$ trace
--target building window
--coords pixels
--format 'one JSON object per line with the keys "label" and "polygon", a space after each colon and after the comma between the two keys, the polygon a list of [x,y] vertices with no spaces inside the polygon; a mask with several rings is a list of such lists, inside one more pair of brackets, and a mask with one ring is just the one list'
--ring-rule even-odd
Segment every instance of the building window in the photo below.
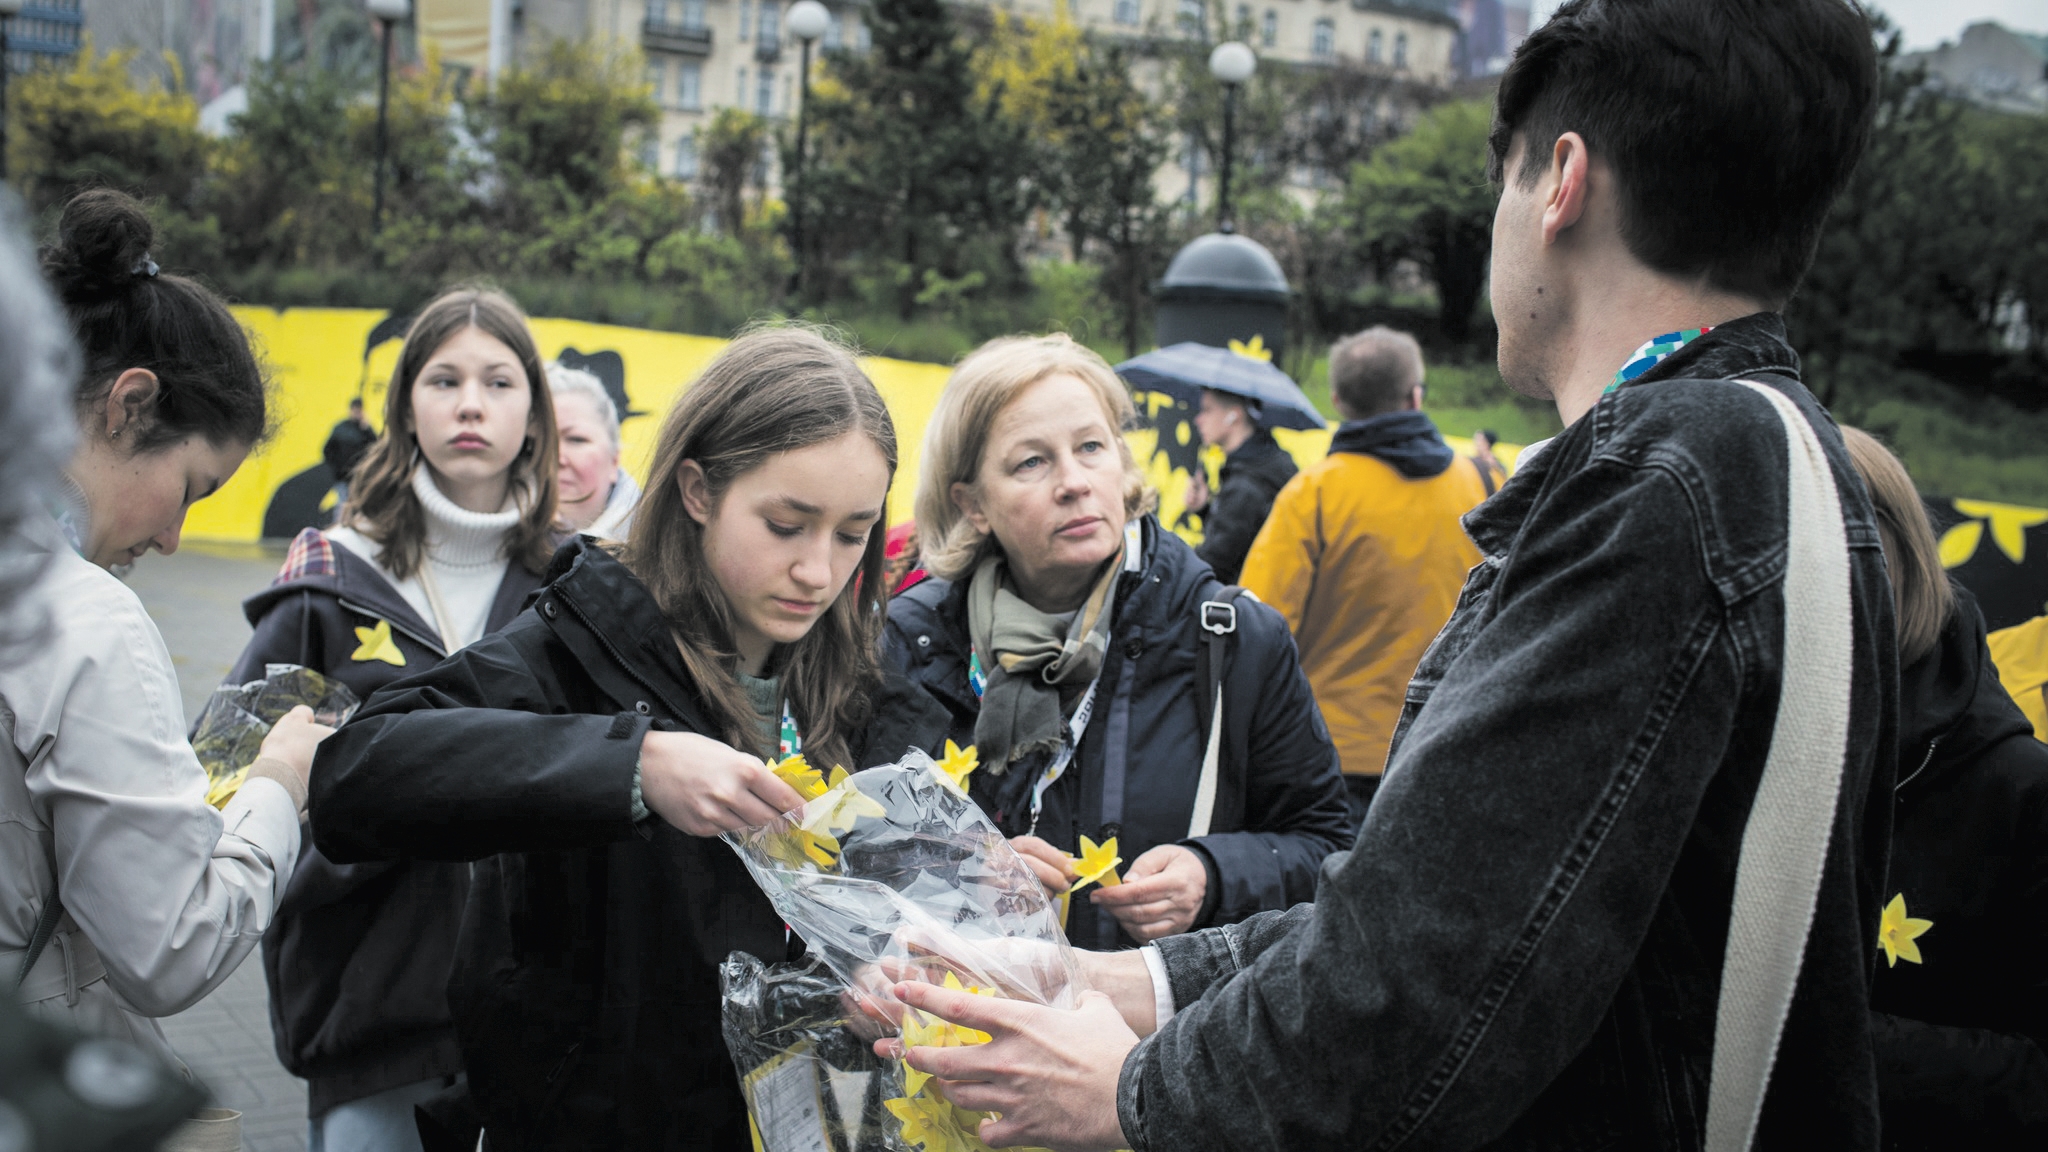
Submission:
{"label": "building window", "polygon": [[1140,16],[1138,0],[1115,0],[1113,11],[1113,19],[1116,23],[1126,25],[1135,25],[1139,23]]}
{"label": "building window", "polygon": [[674,174],[676,178],[688,180],[696,178],[699,170],[697,144],[694,132],[678,138],[675,151]]}
{"label": "building window", "polygon": [[1318,60],[1329,60],[1335,53],[1335,37],[1334,24],[1330,19],[1324,18],[1317,21],[1314,27],[1312,47],[1312,56]]}
{"label": "building window", "polygon": [[863,19],[855,27],[855,48],[858,53],[865,54],[870,51],[872,44],[871,30]]}
{"label": "building window", "polygon": [[760,0],[759,13],[758,42],[765,45],[771,45],[779,42],[779,7],[775,0]]}
{"label": "building window", "polygon": [[694,31],[700,31],[705,27],[706,17],[705,0],[683,0],[682,9],[684,28]]}
{"label": "building window", "polygon": [[823,46],[827,51],[841,49],[844,44],[843,22],[844,16],[835,13],[828,22],[823,39]]}
{"label": "building window", "polygon": [[756,93],[756,110],[759,115],[767,117],[773,114],[774,72],[771,68],[764,67],[759,69]]}
{"label": "building window", "polygon": [[1249,4],[1241,3],[1237,5],[1234,33],[1237,38],[1247,40],[1251,38],[1254,28],[1252,10]]}
{"label": "building window", "polygon": [[647,25],[660,26],[667,24],[667,0],[647,0],[645,7],[645,16]]}
{"label": "building window", "polygon": [[650,60],[647,65],[647,80],[652,92],[652,97],[657,105],[662,105],[665,95],[665,85],[666,69],[662,60]]}
{"label": "building window", "polygon": [[1198,36],[1202,34],[1204,29],[1204,0],[1179,0],[1177,20],[1179,30],[1186,34]]}
{"label": "building window", "polygon": [[1378,64],[1383,61],[1383,32],[1375,27],[1370,33],[1368,40],[1367,53],[1367,63]]}
{"label": "building window", "polygon": [[740,41],[744,42],[749,39],[753,17],[750,0],[740,0],[738,10],[739,14],[737,36]]}
{"label": "building window", "polygon": [[746,105],[748,89],[749,70],[744,66],[737,68],[737,80],[732,104],[743,109]]}
{"label": "building window", "polygon": [[694,61],[685,61],[678,65],[675,92],[675,106],[682,110],[696,111],[701,109],[701,65]]}
{"label": "building window", "polygon": [[1393,66],[1397,69],[1403,69],[1407,67],[1408,37],[1404,31],[1396,34],[1394,45]]}
{"label": "building window", "polygon": [[1269,8],[1265,13],[1261,25],[1260,36],[1261,44],[1266,47],[1271,47],[1276,45],[1278,37],[1278,20],[1277,11]]}

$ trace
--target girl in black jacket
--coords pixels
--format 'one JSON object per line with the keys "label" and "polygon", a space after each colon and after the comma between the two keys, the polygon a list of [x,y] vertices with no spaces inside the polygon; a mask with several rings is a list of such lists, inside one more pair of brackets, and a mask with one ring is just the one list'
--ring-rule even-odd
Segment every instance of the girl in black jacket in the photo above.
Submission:
{"label": "girl in black jacket", "polygon": [[800,751],[820,766],[866,767],[932,744],[944,722],[922,694],[884,684],[876,656],[883,593],[881,516],[896,460],[893,426],[880,396],[845,349],[801,328],[754,332],[732,344],[674,406],[660,435],[649,488],[627,544],[615,555],[579,539],[559,553],[535,604],[504,630],[374,697],[315,765],[315,841],[341,862],[414,857],[477,861],[449,996],[473,1095],[493,1149],[748,1147],[746,1114],[722,1040],[716,967],[734,948],[778,960],[798,947],[718,832],[766,823],[801,803],[763,757]]}
{"label": "girl in black jacket", "polygon": [[[254,633],[231,674],[231,684],[262,678],[269,663],[301,664],[340,681],[364,699],[383,686],[427,668],[513,618],[547,566],[555,501],[555,423],[536,343],[516,302],[496,292],[461,287],[440,295],[411,321],[387,392],[383,434],[364,455],[334,528],[301,532],[272,586],[243,602]],[[449,1088],[463,1067],[444,993],[469,876],[459,865],[397,860],[357,866],[337,865],[308,841],[263,949],[276,1046],[288,1070],[307,1081],[310,1152],[396,1152],[419,1148],[412,1108]]]}

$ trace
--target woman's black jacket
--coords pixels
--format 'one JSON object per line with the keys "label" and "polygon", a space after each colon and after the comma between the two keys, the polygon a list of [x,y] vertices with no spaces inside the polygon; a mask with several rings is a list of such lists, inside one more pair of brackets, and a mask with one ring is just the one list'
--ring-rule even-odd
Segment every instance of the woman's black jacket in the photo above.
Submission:
{"label": "woman's black jacket", "polygon": [[1985,625],[1973,600],[1958,588],[1959,603],[1936,648],[1901,671],[1899,776],[1888,892],[1902,895],[1909,915],[1933,922],[1917,940],[1922,963],[1879,964],[1872,991],[1884,1145],[1895,1149],[2048,1149],[2048,750],[2002,688],[1985,644]]}
{"label": "woman's black jacket", "polygon": [[[1209,728],[1204,684],[1197,688],[1198,606],[1224,589],[1190,547],[1147,516],[1143,522],[1143,555],[1138,570],[1123,572],[1117,585],[1110,645],[1100,672],[1093,710],[1074,765],[1048,790],[1035,833],[1069,853],[1078,853],[1078,836],[1117,835],[1125,866],[1156,844],[1193,846],[1210,869],[1209,892],[1197,927],[1231,922],[1310,899],[1322,860],[1355,837],[1335,753],[1283,617],[1248,595],[1238,598],[1225,685],[1223,747],[1210,835],[1187,839]],[[951,711],[949,739],[971,744],[980,702],[969,687],[966,584],[928,579],[892,600],[885,637],[886,657]],[[1071,907],[1068,934],[1082,947],[1109,948],[1134,944],[1112,917],[1079,898]],[[982,767],[970,779],[970,791],[1009,836],[1031,827],[1030,812],[1004,800],[1003,781]]]}
{"label": "woman's black jacket", "polygon": [[1299,472],[1296,463],[1267,430],[1259,429],[1224,460],[1216,489],[1202,517],[1204,540],[1196,552],[1224,583],[1237,581],[1248,552],[1270,513],[1278,492]]}
{"label": "woman's black jacket", "polygon": [[[330,859],[347,862],[407,857],[476,862],[448,992],[472,1093],[496,1150],[748,1148],[746,1112],[721,1035],[717,965],[735,949],[776,961],[799,949],[729,846],[684,834],[656,817],[632,819],[632,792],[641,741],[649,729],[713,733],[663,618],[645,587],[617,560],[579,538],[560,551],[534,604],[507,627],[431,670],[388,687],[318,751],[311,781],[312,836]],[[876,720],[855,746],[860,767],[885,762],[941,736],[944,716],[923,694],[893,678],[877,698]]]}
{"label": "woman's black jacket", "polygon": [[[336,1106],[397,1087],[458,1074],[464,1066],[445,997],[469,871],[459,865],[410,858],[344,865],[327,859],[308,838],[262,947],[275,1047],[286,1069],[308,1082],[309,1114],[318,1119]],[[347,685],[360,700],[409,675],[428,670],[445,657],[442,639],[373,565],[311,528],[296,538],[277,580],[242,604],[254,632],[227,681],[241,684],[264,676],[267,664],[307,666]],[[487,632],[509,624],[542,577],[514,562],[508,565],[487,615]]]}

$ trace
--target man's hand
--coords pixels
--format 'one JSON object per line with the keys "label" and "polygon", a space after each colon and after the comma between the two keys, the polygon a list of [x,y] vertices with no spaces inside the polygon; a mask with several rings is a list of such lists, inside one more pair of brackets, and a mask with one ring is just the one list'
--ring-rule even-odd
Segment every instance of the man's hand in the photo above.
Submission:
{"label": "man's hand", "polygon": [[1158,845],[1139,856],[1128,869],[1121,884],[1098,888],[1090,894],[1091,901],[1114,916],[1128,934],[1142,943],[1189,931],[1205,899],[1208,871],[1194,850],[1178,845]]}
{"label": "man's hand", "polygon": [[1198,514],[1204,512],[1210,498],[1206,468],[1203,464],[1197,463],[1196,467],[1191,471],[1184,502],[1187,511]]}
{"label": "man's hand", "polygon": [[1055,896],[1068,890],[1079,875],[1070,856],[1036,836],[1011,837],[1010,844],[1024,858],[1048,893]]}
{"label": "man's hand", "polygon": [[803,807],[803,799],[759,758],[740,752],[721,742],[697,734],[648,731],[641,750],[641,798],[649,810],[688,835],[707,836],[773,823],[785,813]]}
{"label": "man's hand", "polygon": [[1070,1152],[1097,1152],[1128,1147],[1117,1112],[1116,1097],[1123,1061],[1139,1041],[1107,997],[1094,991],[1083,993],[1076,1009],[1066,1011],[1023,1001],[982,997],[921,983],[899,984],[895,995],[904,1003],[947,1020],[987,1032],[993,1038],[986,1044],[953,1048],[917,1047],[905,1052],[899,1039],[882,1040],[874,1048],[884,1058],[907,1057],[912,1067],[932,1074],[945,1097],[962,1108],[1001,1114],[983,1121],[978,1135],[992,1147],[1034,1146]]}

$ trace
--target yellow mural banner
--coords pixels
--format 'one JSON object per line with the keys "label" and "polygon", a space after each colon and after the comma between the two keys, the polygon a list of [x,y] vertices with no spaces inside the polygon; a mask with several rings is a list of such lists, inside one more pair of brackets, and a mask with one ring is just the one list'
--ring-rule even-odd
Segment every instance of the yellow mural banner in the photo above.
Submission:
{"label": "yellow mural banner", "polygon": [[[345,416],[349,400],[361,395],[372,422],[381,424],[384,397],[402,345],[396,334],[369,344],[389,314],[378,309],[276,308],[245,306],[233,310],[256,341],[274,377],[278,433],[253,454],[222,491],[192,507],[184,532],[188,540],[251,543],[263,538],[266,515],[287,483],[313,481],[324,491],[321,450],[334,424]],[[543,359],[585,360],[614,354],[627,401],[622,428],[622,464],[644,483],[661,420],[676,398],[729,342],[721,339],[541,317],[530,322]],[[925,427],[950,370],[947,366],[871,357],[862,364],[886,400],[896,424],[900,469],[888,503],[892,524],[910,519]],[[1126,437],[1161,496],[1161,520],[1172,525],[1181,512],[1188,473],[1155,449],[1160,432],[1144,427]],[[1276,432],[1279,442],[1304,466],[1326,455],[1330,432]],[[1499,445],[1495,453],[1512,468],[1515,447]],[[1149,415],[1170,403],[1162,397],[1146,396]],[[1461,455],[1471,452],[1471,442],[1453,438],[1450,443]],[[1192,430],[1182,421],[1172,431],[1185,443]],[[1211,468],[1221,459],[1212,449]],[[271,535],[290,536],[296,528]]]}

